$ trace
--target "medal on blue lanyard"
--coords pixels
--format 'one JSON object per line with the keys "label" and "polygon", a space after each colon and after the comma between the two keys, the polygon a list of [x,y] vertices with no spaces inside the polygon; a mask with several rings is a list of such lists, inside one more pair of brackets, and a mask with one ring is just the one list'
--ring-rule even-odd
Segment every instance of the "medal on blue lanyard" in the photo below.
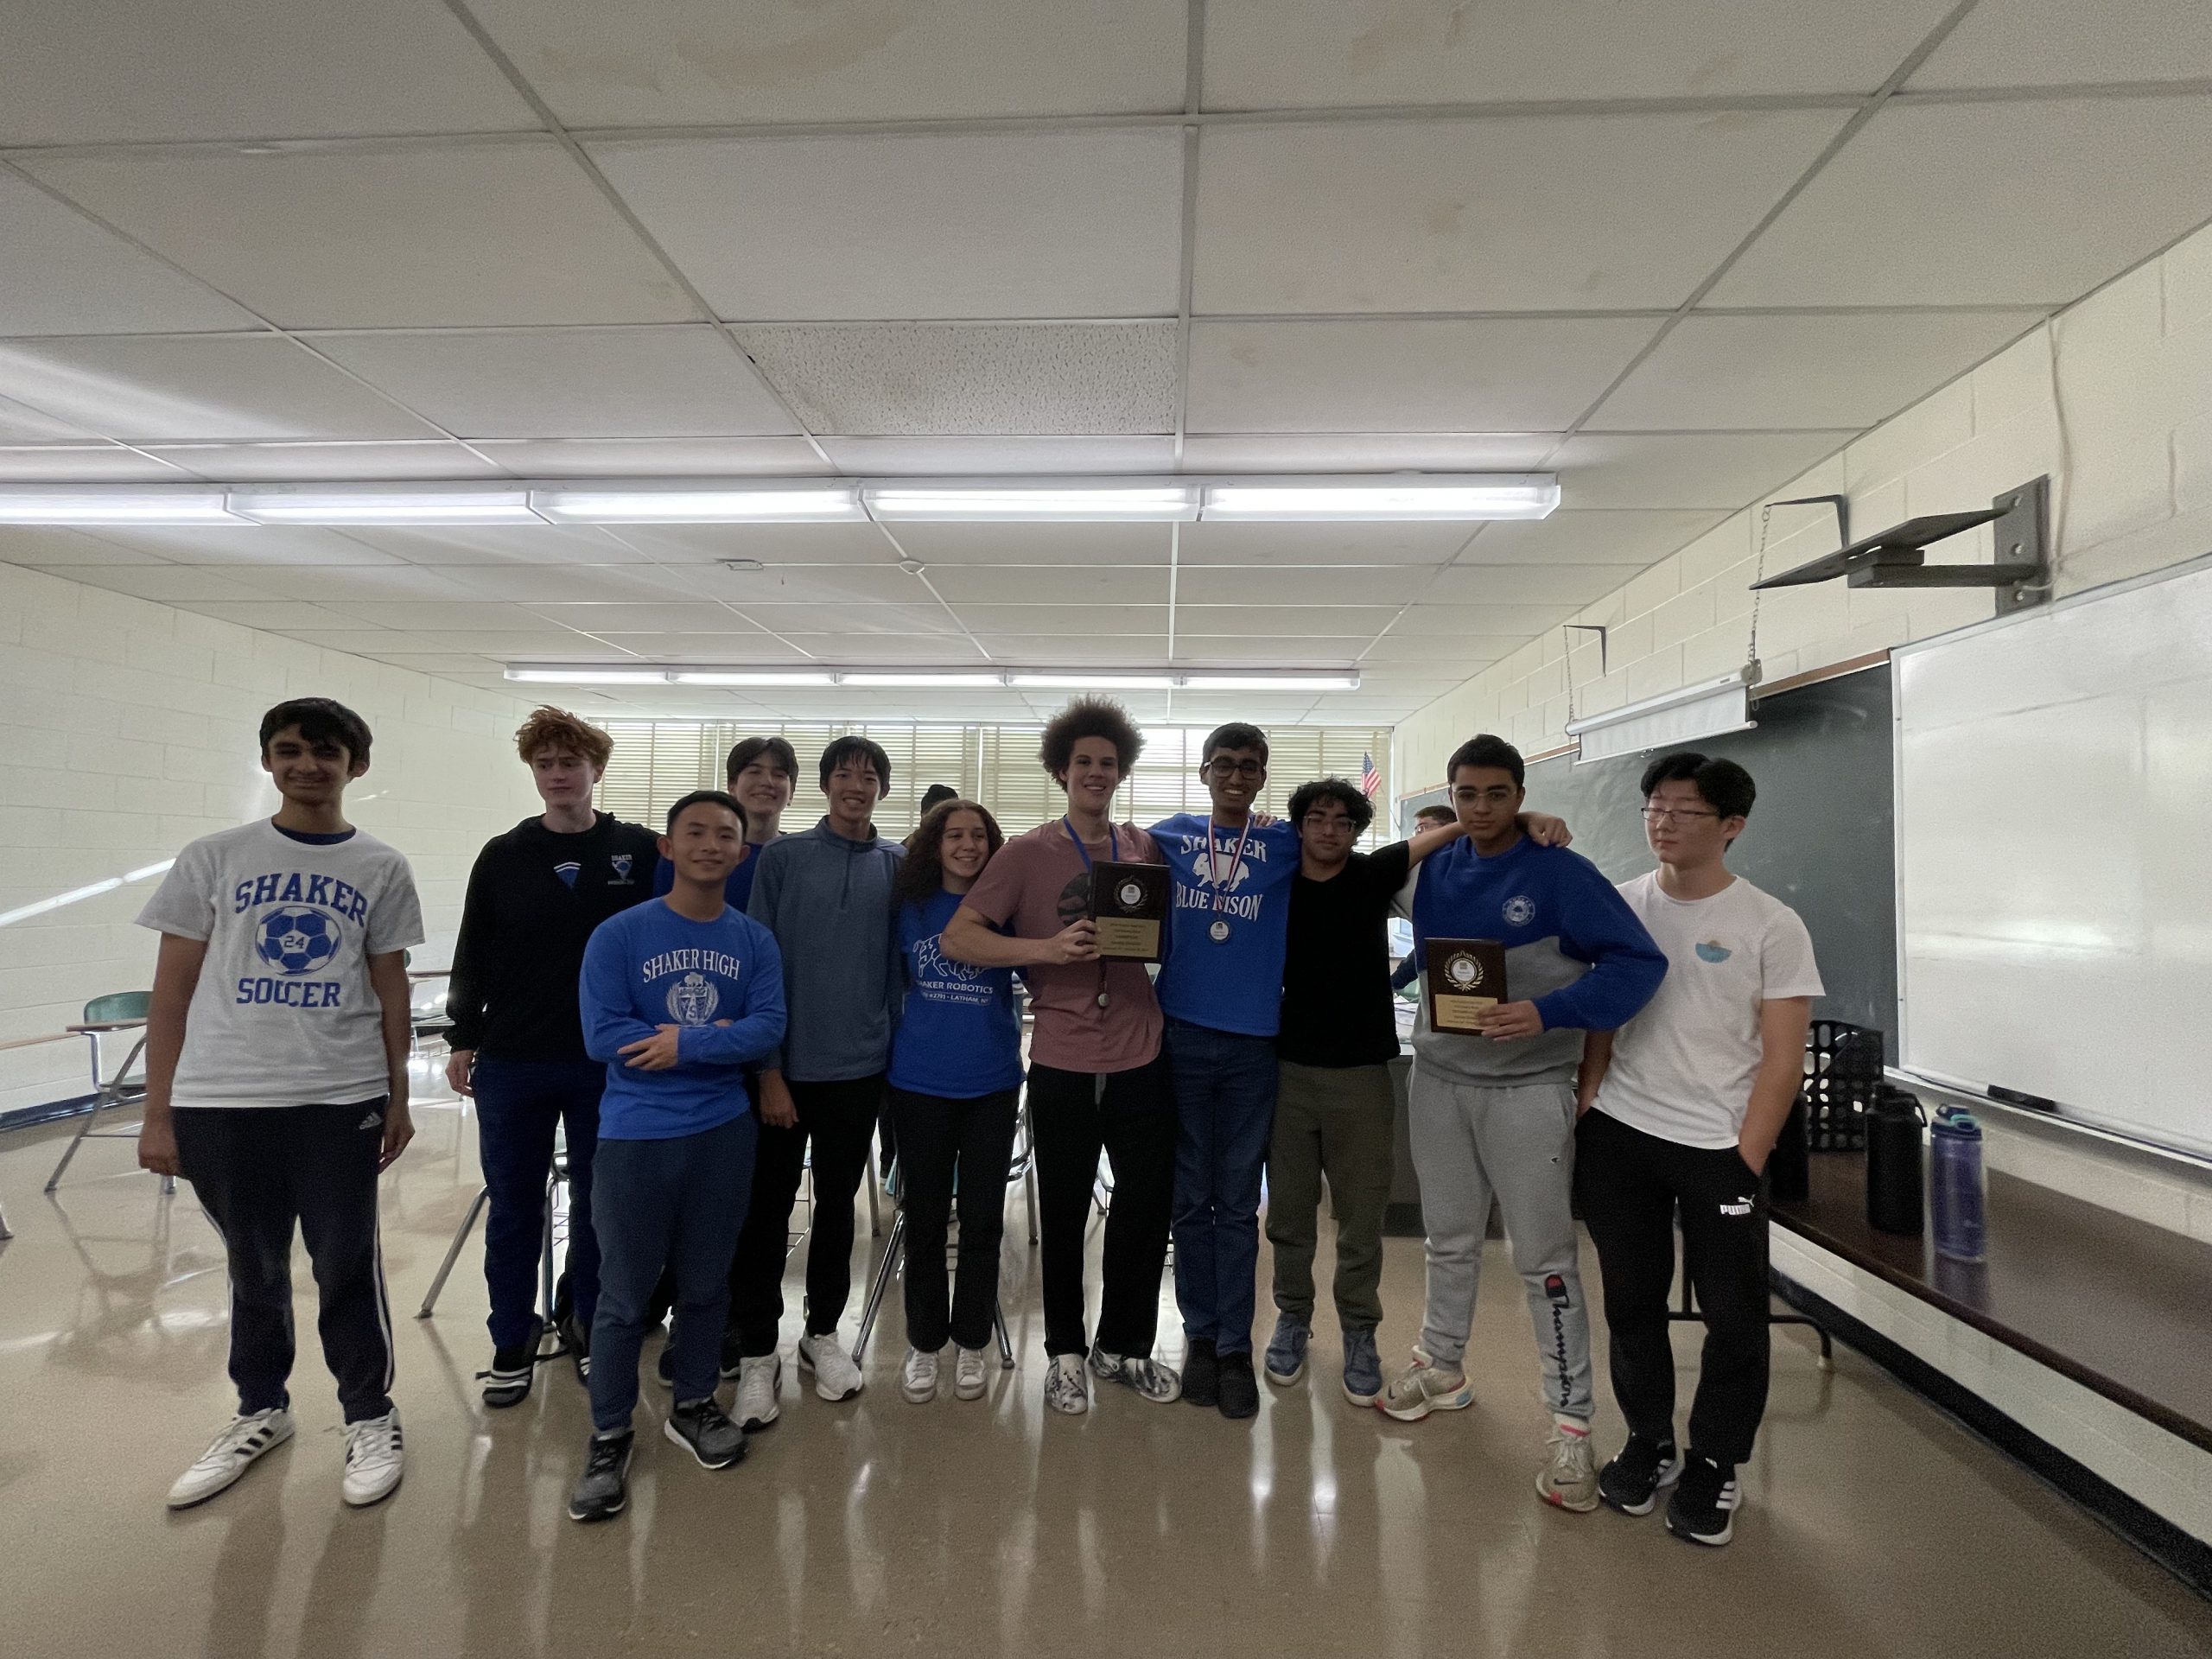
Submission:
{"label": "medal on blue lanyard", "polygon": [[[1096,882],[1093,862],[1081,838],[1074,830],[1068,816],[1064,814],[1063,823],[1088,875]],[[1109,1007],[1109,996],[1105,985],[1106,964],[1103,958],[1099,963],[1099,988],[1096,995],[1096,1005],[1102,1010]],[[1108,825],[1109,840],[1109,858],[1118,862],[1118,836],[1110,821]]]}
{"label": "medal on blue lanyard", "polygon": [[[1223,894],[1225,890],[1218,868],[1214,842],[1214,823],[1209,814],[1207,851],[1209,880],[1211,887],[1211,908],[1215,916],[1208,929],[1209,938],[1217,944],[1226,943],[1231,935],[1231,925],[1220,912]],[[1249,817],[1233,854],[1227,882],[1233,887],[1239,873],[1251,825]]]}

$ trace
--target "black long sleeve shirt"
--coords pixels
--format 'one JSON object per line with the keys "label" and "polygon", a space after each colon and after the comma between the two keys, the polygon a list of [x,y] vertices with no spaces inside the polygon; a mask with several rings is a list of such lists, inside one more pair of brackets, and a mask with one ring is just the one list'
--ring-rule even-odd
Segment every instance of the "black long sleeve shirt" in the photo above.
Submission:
{"label": "black long sleeve shirt", "polygon": [[449,1046],[506,1060],[584,1059],[577,985],[586,944],[594,931],[610,916],[652,897],[658,840],[650,830],[600,812],[588,830],[556,834],[535,817],[485,844],[471,871],[448,985]]}

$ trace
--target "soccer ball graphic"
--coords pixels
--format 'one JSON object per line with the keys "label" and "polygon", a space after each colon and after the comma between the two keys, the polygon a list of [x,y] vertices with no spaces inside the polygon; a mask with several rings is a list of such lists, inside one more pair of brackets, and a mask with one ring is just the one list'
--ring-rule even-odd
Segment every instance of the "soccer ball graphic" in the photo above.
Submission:
{"label": "soccer ball graphic", "polygon": [[338,924],[327,914],[318,910],[289,907],[272,912],[261,919],[257,944],[258,953],[264,961],[285,975],[303,975],[325,966],[336,953],[340,942]]}

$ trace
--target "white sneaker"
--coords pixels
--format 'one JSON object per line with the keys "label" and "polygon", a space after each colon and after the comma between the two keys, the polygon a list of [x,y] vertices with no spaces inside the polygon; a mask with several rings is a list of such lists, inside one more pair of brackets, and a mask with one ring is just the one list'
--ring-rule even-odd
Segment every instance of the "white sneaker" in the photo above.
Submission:
{"label": "white sneaker", "polygon": [[939,1357],[937,1352],[910,1348],[902,1370],[901,1392],[909,1403],[924,1404],[933,1402],[938,1387]]}
{"label": "white sneaker", "polygon": [[219,1432],[205,1452],[173,1484],[165,1501],[170,1509],[183,1509],[202,1503],[235,1483],[257,1458],[292,1437],[296,1422],[287,1408],[278,1408],[237,1416]]}
{"label": "white sneaker", "polygon": [[1084,1414],[1090,1403],[1082,1355],[1063,1354],[1052,1357],[1045,1382],[1045,1401],[1050,1409],[1066,1414]]}
{"label": "white sneaker", "polygon": [[987,1389],[987,1370],[985,1351],[956,1346],[956,1397],[962,1400],[972,1400],[982,1397]]}
{"label": "white sneaker", "polygon": [[346,1463],[341,1491],[345,1503],[356,1508],[372,1504],[388,1496],[399,1484],[404,1469],[400,1419],[395,1408],[380,1417],[348,1424],[346,1429]]}
{"label": "white sneaker", "polygon": [[780,1358],[775,1355],[747,1357],[741,1359],[733,1416],[747,1433],[756,1432],[775,1423],[779,1414]]}
{"label": "white sneaker", "polygon": [[836,1332],[803,1337],[797,1347],[799,1369],[814,1373],[817,1395],[827,1402],[841,1402],[856,1396],[863,1388],[863,1378],[858,1365],[842,1350]]}

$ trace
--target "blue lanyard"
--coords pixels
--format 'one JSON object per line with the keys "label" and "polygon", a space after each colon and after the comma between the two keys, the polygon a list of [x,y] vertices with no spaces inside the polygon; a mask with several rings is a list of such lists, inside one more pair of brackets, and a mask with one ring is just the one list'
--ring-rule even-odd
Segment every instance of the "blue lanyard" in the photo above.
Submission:
{"label": "blue lanyard", "polygon": [[[1074,830],[1069,817],[1064,814],[1063,823],[1088,874],[1093,873],[1093,861],[1079,836]],[[1118,834],[1109,821],[1109,859],[1118,862]]]}

